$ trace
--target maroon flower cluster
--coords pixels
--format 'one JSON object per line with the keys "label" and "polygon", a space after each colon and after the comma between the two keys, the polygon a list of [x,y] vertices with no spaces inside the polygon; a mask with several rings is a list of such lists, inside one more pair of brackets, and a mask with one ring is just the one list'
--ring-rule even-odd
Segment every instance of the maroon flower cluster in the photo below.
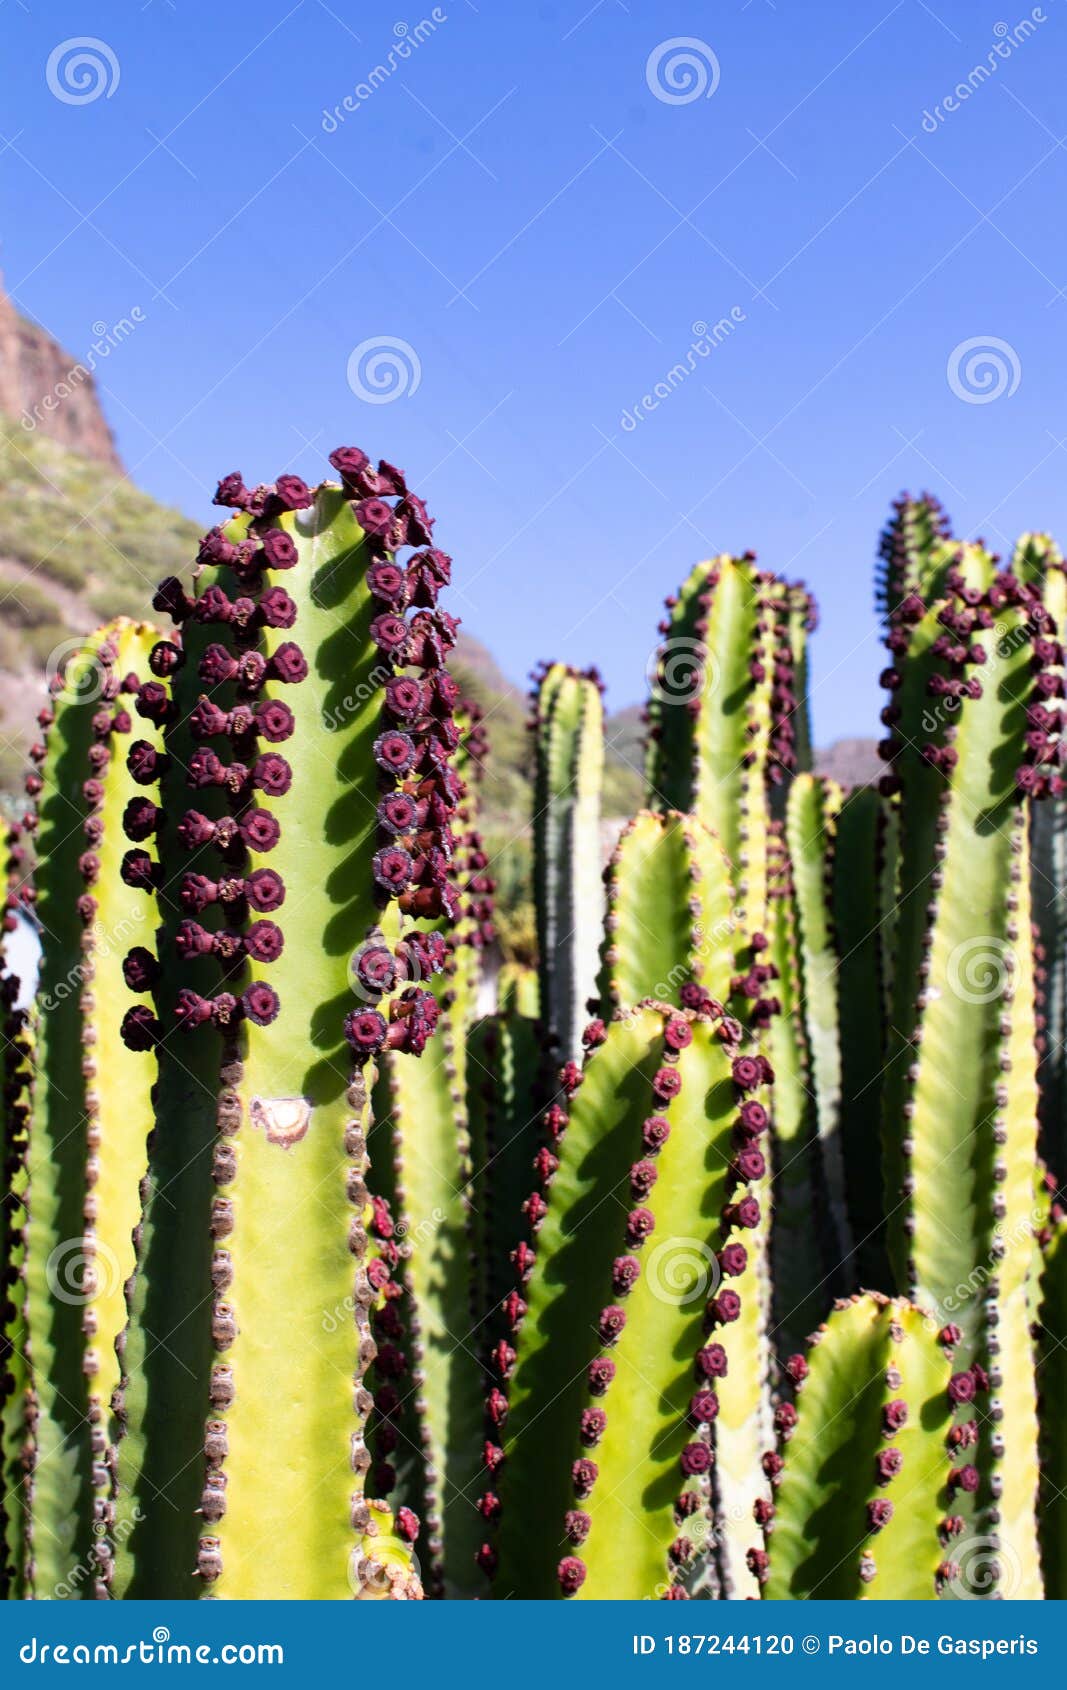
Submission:
{"label": "maroon flower cluster", "polygon": [[[921,754],[928,765],[949,777],[959,760],[955,742],[959,715],[967,700],[978,700],[983,694],[982,669],[1017,637],[1029,642],[1031,653],[1032,693],[1028,709],[1022,761],[1014,774],[1017,792],[1028,797],[1062,796],[1067,790],[1063,769],[1067,756],[1067,742],[1064,738],[1064,649],[1035,589],[1020,580],[1009,570],[999,570],[985,590],[968,584],[962,570],[954,565],[946,570],[943,586],[944,603],[938,614],[940,631],[929,650],[939,666],[927,678],[926,693],[931,702],[923,716]],[[925,616],[928,607],[917,593],[908,591],[894,607],[887,636],[890,664],[882,673],[881,684],[892,694],[898,693],[904,682],[903,668],[915,627]],[[879,786],[887,796],[899,790],[900,776],[895,766],[911,741],[901,728],[902,708],[894,696],[880,715],[889,735],[879,744],[879,753],[889,767]],[[1021,612],[1017,636],[1014,625],[1004,636],[998,636],[998,619],[1008,607]]]}
{"label": "maroon flower cluster", "polygon": [[[176,622],[218,627],[221,637],[203,647],[196,672],[204,690],[187,718],[196,745],[185,776],[193,790],[220,789],[231,812],[220,820],[190,808],[176,826],[178,840],[191,854],[212,847],[223,863],[218,879],[192,869],[181,878],[177,896],[185,914],[176,934],[179,957],[214,955],[228,973],[244,958],[267,964],[277,959],[285,942],[275,922],[249,921],[250,915],[275,915],[286,899],[282,875],[247,861],[273,851],[282,833],[276,814],[254,800],[283,796],[292,785],[292,769],[281,749],[296,729],[293,709],[280,697],[263,695],[267,684],[297,687],[308,675],[308,658],[295,639],[283,639],[267,654],[260,647],[263,630],[289,630],[297,624],[297,606],[285,587],[269,580],[299,564],[299,545],[280,518],[310,506],[316,495],[292,474],[252,490],[234,473],[220,481],[215,501],[246,516],[246,533],[235,540],[216,527],[200,545],[198,564],[227,571],[238,591],[214,581],[192,597],[174,577],[162,583],[153,602]],[[394,674],[384,687],[383,729],[374,747],[381,788],[379,844],[370,866],[381,901],[394,898],[406,915],[455,919],[458,904],[449,876],[453,853],[451,821],[463,791],[449,763],[458,738],[453,716],[457,688],[443,665],[455,638],[455,621],[435,606],[439,589],[450,580],[450,559],[432,547],[432,521],[399,470],[382,462],[375,472],[358,448],[341,448],[331,456],[364,531],[368,584],[376,604],[370,635]],[[344,1035],[361,1062],[384,1045],[419,1053],[435,1029],[438,1007],[430,994],[413,983],[391,1004],[388,1020],[373,1004],[346,1017]],[[412,932],[394,955],[383,944],[363,947],[360,984],[374,1001],[404,979],[422,981],[444,964],[444,945],[437,936]],[[242,1018],[266,1026],[279,1014],[277,993],[259,981],[237,996],[225,990],[208,1000],[187,989],[179,995],[175,1013],[179,1025],[229,1027]],[[186,661],[180,639],[159,642],[151,657],[154,679],[140,689],[138,712],[168,732],[175,708],[165,681]],[[138,784],[149,785],[165,773],[170,759],[143,740],[131,747],[130,769]],[[158,829],[160,812],[149,797],[128,806],[124,823],[131,838],[141,844]],[[135,884],[151,883],[151,861],[141,850],[130,854],[128,871]],[[196,919],[214,903],[225,911],[226,926],[209,931]],[[128,1030],[142,1045],[159,1034],[142,1020]],[[392,554],[407,544],[423,548],[401,565]],[[228,760],[206,742],[229,741]]]}

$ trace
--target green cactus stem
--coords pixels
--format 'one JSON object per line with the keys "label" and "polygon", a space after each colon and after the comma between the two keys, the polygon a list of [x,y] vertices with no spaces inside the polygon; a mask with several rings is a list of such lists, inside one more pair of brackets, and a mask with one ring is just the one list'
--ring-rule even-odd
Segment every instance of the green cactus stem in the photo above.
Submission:
{"label": "green cactus stem", "polygon": [[603,903],[600,882],[600,799],[603,765],[603,714],[601,681],[595,670],[581,672],[557,662],[535,672],[531,724],[535,754],[534,807],[534,871],[541,1014],[563,1060],[580,1054],[580,1033],[595,986]]}
{"label": "green cactus stem", "polygon": [[840,1303],[814,1336],[809,1351],[785,1362],[797,1386],[796,1403],[783,1402],[778,1411],[779,1449],[768,1458],[775,1485],[774,1509],[765,1512],[769,1551],[753,1556],[767,1598],[775,1599],[934,1599],[940,1585],[959,1573],[948,1563],[958,1524],[950,1512],[948,1436],[954,1410],[948,1394],[951,1368],[924,1312],[906,1303],[867,1293]]}
{"label": "green cactus stem", "polygon": [[559,1100],[545,1113],[546,1138],[536,1164],[539,1184],[524,1205],[530,1232],[512,1253],[517,1278],[504,1306],[513,1332],[495,1350],[495,1379],[487,1398],[487,1488],[480,1507],[496,1532],[481,1554],[497,1595],[667,1596],[704,1546],[716,1551],[719,1520],[715,1478],[730,1461],[719,1445],[720,1394],[734,1368],[720,1339],[740,1312],[734,1281],[745,1271],[747,1239],[760,1214],[747,1186],[764,1172],[759,1142],[769,1117],[757,1094],[766,1077],[764,1060],[743,1053],[741,1025],[710,1003],[698,1014],[649,1002],[587,1027],[585,1068],[564,1067]]}
{"label": "green cactus stem", "polygon": [[950,540],[951,524],[941,504],[932,494],[925,493],[914,499],[906,493],[893,503],[893,514],[881,536],[879,547],[879,566],[876,579],[876,606],[883,619],[888,621],[910,593],[926,594],[929,589],[931,572],[939,566]]}
{"label": "green cactus stem", "polygon": [[27,1159],[26,1308],[32,1375],[30,1418],[33,1447],[31,1534],[33,1595],[106,1595],[112,1571],[107,1531],[112,1523],[113,1458],[108,1417],[111,1393],[119,1377],[114,1345],[124,1325],[123,1284],[134,1266],[132,1235],[139,1211],[137,1180],[144,1168],[154,1059],[122,1045],[117,1022],[135,994],[123,971],[130,940],[153,931],[151,888],[142,890],[138,866],[129,860],[121,817],[131,790],[125,762],[154,630],[122,619],[106,626],[71,657],[43,715],[45,742],[35,748],[26,790],[40,810],[31,820],[36,840],[36,907],[41,931],[41,958],[35,1011],[35,1077]]}
{"label": "green cactus stem", "polygon": [[516,1219],[529,1192],[534,1158],[542,1137],[541,1116],[550,1098],[545,1074],[543,1029],[535,1019],[510,1006],[474,1024],[468,1036],[467,1107],[470,1135],[471,1197],[469,1214],[472,1318],[479,1353],[485,1356],[508,1330],[500,1307],[515,1279],[508,1255],[514,1246]]}
{"label": "green cactus stem", "polygon": [[520,962],[508,961],[501,966],[497,978],[497,991],[496,1006],[499,1011],[514,1009],[521,1015],[537,1020],[540,1008],[538,975],[536,969]]}
{"label": "green cactus stem", "polygon": [[[456,810],[457,841],[450,872],[459,902],[451,933],[443,917],[434,925],[448,951],[444,969],[427,983],[439,1006],[438,1033],[426,1056],[388,1051],[374,1100],[374,1123],[369,1142],[376,1187],[389,1201],[402,1239],[407,1351],[413,1370],[401,1393],[395,1466],[401,1477],[399,1493],[419,1513],[424,1528],[417,1547],[425,1581],[435,1594],[472,1595],[480,1583],[475,1560],[480,1524],[475,1505],[482,1395],[478,1352],[480,1341],[472,1311],[467,1269],[471,1166],[466,1097],[467,1031],[478,997],[482,948],[492,940],[492,880],[476,822],[475,784],[488,748],[479,713],[464,701],[456,713],[460,736],[455,768],[465,787]],[[391,1473],[385,1469],[376,1479],[376,1489],[390,1490]]]}
{"label": "green cactus stem", "polygon": [[[955,1506],[972,1536],[994,1534],[1015,1571],[1018,1596],[1041,1593],[1033,1504],[1037,1469],[1035,1383],[1027,1288],[1032,1249],[1037,1100],[1031,899],[1027,863],[1028,819],[1022,796],[1049,789],[1048,757],[1055,755],[1048,703],[1062,693],[1062,647],[1043,636],[1047,614],[1033,591],[975,547],[960,547],[943,575],[944,596],[926,608],[917,595],[907,595],[893,615],[888,636],[893,662],[883,678],[892,694],[889,787],[900,789],[901,851],[895,982],[884,1090],[886,1192],[889,1252],[898,1286],[929,1306],[955,1338],[958,1366],[975,1384],[961,1399],[954,1432],[963,1480]],[[989,1392],[990,1408],[976,1411],[973,1399]]]}
{"label": "green cactus stem", "polygon": [[[1067,1168],[1067,904],[1062,892],[1067,882],[1067,798],[1061,792],[1050,792],[1046,801],[1033,809],[1031,846],[1031,882],[1038,949],[1037,970],[1040,993],[1040,1057],[1039,1074],[1042,1137],[1045,1153],[1061,1171]],[[1051,632],[1062,640],[1067,634],[1067,579],[1062,552],[1049,535],[1027,532],[1016,543],[1011,570],[1040,594],[1042,603],[1052,620]]]}
{"label": "green cactus stem", "polygon": [[720,844],[698,820],[676,813],[643,811],[623,828],[605,872],[607,911],[598,990],[601,1005],[609,1012],[651,997],[678,1002],[684,985],[697,986],[722,1001],[729,996],[740,941],[730,871]]}
{"label": "green cactus stem", "polygon": [[[368,1256],[368,1225],[389,1233],[366,1189],[366,1139],[374,1062],[383,1050],[421,1051],[437,1023],[437,1000],[406,976],[432,973],[442,947],[410,922],[456,912],[446,870],[459,787],[451,767],[456,689],[444,667],[455,623],[435,605],[451,561],[432,547],[429,517],[398,471],[347,447],[330,457],[343,483],[310,490],[295,476],[249,491],[235,475],[221,483],[216,500],[239,514],[204,540],[194,599],[169,582],[156,597],[184,628],[179,657],[156,653],[175,683],[166,707],[161,861],[174,864],[159,943],[162,981],[154,1013],[126,1019],[126,1038],[158,1043],[161,1068],[155,1144],[125,1358],[128,1373],[122,1406],[132,1455],[127,1494],[145,1499],[146,1523],[129,1536],[127,1594],[187,1592],[191,1571],[201,1592],[224,1597],[344,1598],[357,1592],[360,1539],[368,1525],[366,1422],[372,1406],[363,1378],[377,1351],[371,1313],[386,1277],[388,1258]],[[207,1094],[218,1133],[208,1140],[203,1104],[196,1125],[197,1183],[182,1202],[183,1236],[166,1216],[177,1130],[163,1062],[195,1062],[219,1066]],[[191,1328],[181,1428],[165,1421],[170,1401],[160,1385],[175,1364],[150,1365],[185,1323]],[[298,1383],[279,1385],[278,1357],[295,1357]],[[395,554],[405,543],[422,548],[401,564]],[[176,1308],[172,1277],[180,1278],[186,1306]]]}
{"label": "green cactus stem", "polygon": [[774,1070],[773,1109],[774,1219],[771,1233],[774,1335],[777,1349],[790,1346],[812,1331],[824,1312],[830,1295],[824,1288],[825,1271],[820,1232],[814,1218],[822,1202],[818,1161],[818,1127],[803,1006],[796,931],[796,910],[792,872],[781,823],[771,822],[769,837],[768,955],[777,970],[779,1013],[770,1020],[766,1034],[768,1054]]}
{"label": "green cactus stem", "polygon": [[[33,1041],[28,1012],[19,1006],[20,983],[5,962],[0,985],[0,1012],[3,1016],[3,1072],[4,1090],[0,1224],[0,1260],[5,1266],[0,1347],[0,1596],[17,1596],[25,1592],[31,1493],[30,1380],[25,1303],[28,1149],[32,1088]],[[23,883],[19,834],[15,829],[9,837],[7,918],[18,905]]]}
{"label": "green cactus stem", "polygon": [[793,647],[783,620],[783,585],[756,568],[752,554],[737,559],[724,555],[696,566],[678,592],[667,599],[650,701],[647,771],[650,803],[658,810],[692,812],[718,837],[734,870],[745,927],[750,933],[764,928],[766,899],[766,782],[780,779],[793,765]]}
{"label": "green cactus stem", "polygon": [[837,1000],[840,1025],[841,1096],[840,1129],[850,1231],[853,1245],[852,1274],[860,1285],[890,1283],[885,1249],[885,1208],[878,1139],[887,1024],[887,995],[892,972],[892,941],[895,894],[896,812],[891,800],[882,798],[875,788],[859,788],[847,796],[837,815],[833,867],[832,916],[838,952]]}
{"label": "green cactus stem", "polygon": [[1063,1432],[1062,1409],[1067,1381],[1067,1226],[1061,1210],[1048,1235],[1040,1280],[1041,1292],[1038,1380],[1041,1413],[1039,1518],[1041,1556],[1046,1598],[1061,1601],[1067,1594],[1067,1465]]}
{"label": "green cactus stem", "polygon": [[794,880],[802,1005],[818,1131],[818,1185],[822,1193],[822,1280],[826,1302],[841,1285],[851,1248],[841,1133],[841,1052],[838,989],[838,953],[832,903],[832,886],[842,790],[835,782],[802,773],[791,786],[787,805],[786,836]]}

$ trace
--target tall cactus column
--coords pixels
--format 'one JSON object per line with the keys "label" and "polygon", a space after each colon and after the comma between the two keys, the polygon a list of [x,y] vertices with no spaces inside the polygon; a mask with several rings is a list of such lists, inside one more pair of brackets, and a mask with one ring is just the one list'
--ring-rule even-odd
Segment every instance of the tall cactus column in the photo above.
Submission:
{"label": "tall cactus column", "polygon": [[[160,709],[168,724],[161,877],[172,890],[158,955],[167,982],[193,964],[192,984],[158,994],[158,1014],[127,1019],[128,1039],[152,1038],[175,1059],[206,1036],[205,1057],[222,1061],[212,1099],[219,1129],[210,1172],[218,1191],[183,1241],[168,1234],[194,1282],[207,1266],[209,1301],[184,1312],[208,1330],[208,1373],[185,1387],[208,1398],[194,1515],[167,1520],[157,1505],[150,1529],[131,1539],[130,1594],[139,1594],[138,1547],[159,1572],[192,1525],[200,1588],[218,1596],[328,1598],[365,1593],[367,1558],[361,1546],[376,1522],[363,1488],[370,1457],[363,1431],[373,1403],[362,1379],[375,1354],[370,1312],[386,1272],[367,1252],[366,1136],[373,1062],[383,1049],[421,1052],[436,1025],[437,1005],[428,990],[402,982],[433,968],[425,938],[408,923],[443,910],[458,784],[449,765],[455,745],[451,690],[442,669],[455,624],[434,606],[450,560],[432,548],[429,517],[398,471],[345,448],[331,456],[344,484],[311,491],[293,475],[252,491],[228,476],[217,496],[239,514],[206,539],[195,599],[164,589],[187,633],[173,663],[177,695]],[[139,1305],[135,1285],[130,1338],[161,1346],[171,1334],[151,1328],[151,1293]],[[181,1126],[168,1112],[162,1069],[156,1140],[171,1139]],[[148,1281],[165,1271],[156,1235],[138,1269]],[[225,799],[224,806],[182,808],[189,785]],[[139,1407],[143,1423],[158,1419],[167,1405],[151,1397]],[[174,1474],[174,1504],[188,1507],[189,1477]],[[191,868],[170,863],[170,825]],[[354,1000],[348,971],[354,956],[362,1001]],[[207,960],[221,989],[203,990]],[[394,555],[405,544],[421,547],[403,564]],[[165,1184],[149,1196],[155,1210],[166,1197]],[[185,759],[182,733],[200,743]]]}
{"label": "tall cactus column", "polygon": [[153,929],[151,896],[127,854],[121,815],[132,789],[125,760],[134,729],[133,712],[155,632],[121,620],[108,626],[69,661],[44,718],[46,741],[33,749],[36,768],[26,786],[38,805],[36,891],[43,946],[35,1011],[35,1075],[27,1159],[26,1308],[32,1376],[29,1417],[33,1448],[31,1534],[26,1586],[37,1596],[106,1594],[112,1572],[107,1532],[112,1520],[113,1461],[108,1420],[111,1393],[119,1378],[114,1345],[125,1321],[122,1287],[133,1266],[132,1234],[139,1212],[137,1181],[147,1162],[146,1138],[155,1065],[150,1055],[123,1047],[117,1023],[133,995],[122,962],[132,939]]}
{"label": "tall cactus column", "polygon": [[[481,1523],[477,1510],[478,1440],[482,1405],[480,1316],[474,1311],[468,1267],[472,1167],[467,1112],[468,1027],[478,994],[481,950],[492,934],[491,897],[493,886],[477,826],[475,784],[485,747],[484,730],[465,702],[460,706],[456,772],[464,787],[456,812],[457,838],[444,895],[448,907],[424,945],[444,966],[430,984],[440,1011],[434,1045],[420,1058],[404,1051],[386,1052],[374,1098],[375,1122],[370,1138],[375,1188],[389,1198],[403,1240],[404,1258],[401,1275],[408,1299],[396,1319],[407,1316],[406,1346],[412,1369],[398,1387],[397,1426],[386,1433],[386,1444],[398,1443],[390,1458],[400,1475],[400,1493],[420,1515],[424,1527],[418,1545],[423,1580],[435,1595],[469,1596],[482,1586],[475,1560]],[[495,1086],[496,1074],[480,1075]]]}
{"label": "tall cactus column", "polygon": [[537,915],[541,1013],[563,1059],[575,1057],[580,1052],[580,1034],[595,987],[603,902],[600,880],[600,797],[603,763],[603,711],[600,680],[595,671],[581,672],[555,662],[536,674],[531,725],[535,751],[534,812],[534,872]]}
{"label": "tall cactus column", "polygon": [[990,1537],[1012,1565],[1015,1595],[1041,1594],[1034,1511],[1037,1476],[1036,1402],[1027,1282],[1031,1262],[1037,1102],[1033,962],[1025,796],[1046,790],[1055,749],[1048,700],[1062,693],[1061,649],[1040,634],[1046,615],[1036,595],[975,547],[959,548],[929,609],[917,595],[907,595],[892,617],[889,640],[893,660],[883,679],[892,693],[889,785],[900,787],[902,842],[895,984],[884,1096],[889,1249],[898,1284],[934,1312],[955,1345],[954,1509],[970,1536]]}

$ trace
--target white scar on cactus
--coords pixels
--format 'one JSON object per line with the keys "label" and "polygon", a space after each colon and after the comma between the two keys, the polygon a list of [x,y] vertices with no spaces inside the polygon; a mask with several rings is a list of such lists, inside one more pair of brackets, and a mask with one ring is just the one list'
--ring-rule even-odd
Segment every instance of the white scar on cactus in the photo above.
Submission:
{"label": "white scar on cactus", "polygon": [[288,1150],[306,1135],[311,1117],[311,1103],[303,1097],[288,1097],[269,1099],[256,1096],[250,1100],[250,1120],[253,1127],[263,1130],[268,1141]]}

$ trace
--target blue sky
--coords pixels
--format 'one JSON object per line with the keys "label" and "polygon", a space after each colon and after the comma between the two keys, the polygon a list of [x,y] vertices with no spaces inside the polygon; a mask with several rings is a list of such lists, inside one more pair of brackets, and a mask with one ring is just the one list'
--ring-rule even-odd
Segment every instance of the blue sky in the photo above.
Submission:
{"label": "blue sky", "polygon": [[[456,558],[457,609],[516,681],[544,656],[601,664],[613,707],[641,699],[661,599],[701,555],[753,546],[766,566],[810,581],[823,609],[813,665],[818,739],[874,731],[880,654],[872,608],[872,554],[890,499],[903,487],[939,490],[960,532],[1004,548],[1023,527],[1067,530],[1067,158],[1060,140],[1067,17],[1062,0],[1032,8],[1017,0],[721,0],[445,0],[444,5],[310,0],[152,0],[105,4],[7,0],[1,263],[17,303],[83,357],[98,325],[143,318],[100,367],[105,405],[134,480],[201,519],[218,475],[237,466],[252,480],[291,469],[317,480],[332,445],[353,443],[401,463],[438,518],[437,538]],[[89,35],[109,94],[75,103],[52,92],[47,63],[63,42]],[[382,404],[364,398],[376,358],[355,348],[400,340],[399,393]],[[992,339],[994,362],[967,378],[965,344]],[[694,327],[730,320],[706,358]],[[944,96],[990,62],[997,67],[944,109]],[[680,363],[658,406],[641,408]],[[50,80],[64,90],[62,53]]]}

